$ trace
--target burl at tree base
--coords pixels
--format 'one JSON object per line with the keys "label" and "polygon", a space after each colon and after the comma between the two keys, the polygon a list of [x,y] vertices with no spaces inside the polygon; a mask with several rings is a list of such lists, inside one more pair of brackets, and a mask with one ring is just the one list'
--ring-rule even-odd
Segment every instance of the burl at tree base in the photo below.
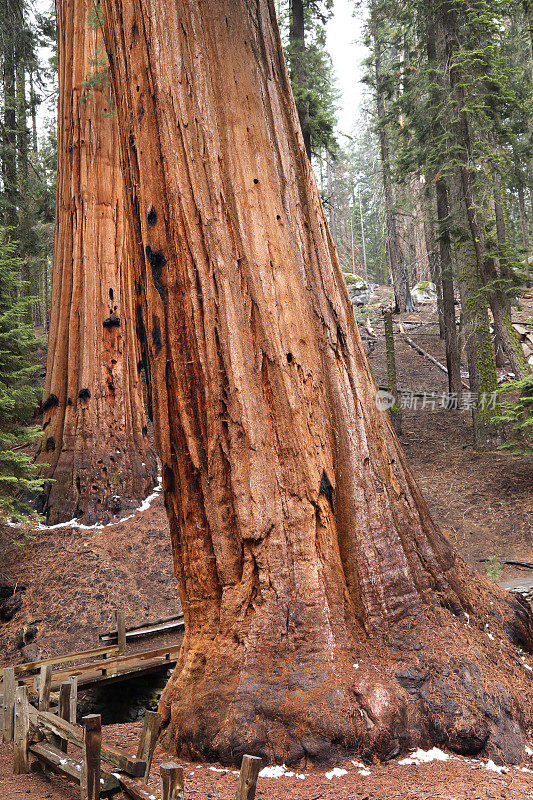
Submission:
{"label": "burl at tree base", "polygon": [[178,665],[162,697],[166,746],[179,754],[237,763],[245,751],[290,764],[309,759],[323,762],[346,753],[389,758],[413,746],[439,744],[458,752],[518,761],[524,757],[525,731],[531,720],[531,681],[518,648],[531,653],[533,628],[528,607],[468,570],[433,523],[387,417],[375,408],[375,384],[363,352],[349,298],[304,148],[270,0],[103,0],[105,33],[123,149],[129,212],[138,248],[135,259],[139,333],[149,350],[155,428],[186,629]]}

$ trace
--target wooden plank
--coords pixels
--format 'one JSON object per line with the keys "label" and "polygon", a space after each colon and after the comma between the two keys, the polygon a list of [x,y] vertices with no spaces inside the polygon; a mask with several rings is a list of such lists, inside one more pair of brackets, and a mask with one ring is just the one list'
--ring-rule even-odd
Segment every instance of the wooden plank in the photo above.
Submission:
{"label": "wooden plank", "polygon": [[17,688],[15,695],[14,722],[14,752],[13,771],[15,775],[28,773],[30,771],[29,758],[29,746],[30,728],[28,698],[28,690],[26,686],[22,686]]}
{"label": "wooden plank", "polygon": [[[32,723],[79,747],[83,747],[83,728],[60,718],[48,712],[40,712],[30,709],[30,718]],[[104,744],[101,747],[102,759],[106,762],[134,777],[142,777],[146,769],[146,761],[130,755],[121,749]]]}
{"label": "wooden plank", "polygon": [[154,794],[154,790],[149,788],[143,783],[123,775],[118,775],[118,780],[121,787],[126,795],[134,800],[160,800],[160,797]]}
{"label": "wooden plank", "polygon": [[172,762],[160,765],[160,776],[161,800],[183,800],[184,792],[184,779],[183,768]]}
{"label": "wooden plank", "polygon": [[[126,642],[139,638],[151,636],[176,630],[184,630],[184,621],[183,614],[135,627],[126,627]],[[117,632],[110,631],[100,635],[100,640],[104,642],[117,642]]]}
{"label": "wooden plank", "polygon": [[[139,625],[134,624],[126,628],[126,633],[137,631],[154,626],[162,625],[166,623],[171,623],[177,621],[183,620],[184,616],[182,611],[180,613],[171,616],[148,621],[138,624]],[[99,634],[99,639],[104,640],[109,637],[116,637],[116,631],[112,631],[110,630]]]}
{"label": "wooden plank", "polygon": [[14,667],[8,667],[3,669],[3,741],[7,743],[13,741],[14,725],[14,712],[16,685]]}
{"label": "wooden plank", "polygon": [[[52,768],[54,771],[69,777],[79,784],[81,783],[81,777],[82,765],[80,760],[67,755],[60,750],[45,742],[30,745],[30,752],[39,759],[39,761]],[[116,776],[104,770],[100,770],[100,777],[100,792],[106,792],[115,790],[121,787]]]}
{"label": "wooden plank", "polygon": [[52,665],[42,665],[40,671],[39,685],[38,706],[39,710],[48,711],[50,707],[50,697],[52,673]]}
{"label": "wooden plank", "polygon": [[118,656],[114,658],[100,660],[84,664],[79,664],[53,671],[52,681],[59,681],[73,674],[80,676],[85,672],[93,670],[105,670],[111,668],[127,667],[129,665],[140,665],[145,661],[159,658],[163,658],[170,661],[178,657],[181,645],[178,645],[170,647],[166,647]]}
{"label": "wooden plank", "polygon": [[99,800],[100,794],[101,748],[102,743],[101,736],[101,719],[100,715],[88,715],[82,718],[83,732],[81,777],[80,786],[80,794],[81,800]]}
{"label": "wooden plank", "polygon": [[[177,656],[170,661],[163,657],[146,662],[139,666],[129,666],[125,669],[111,675],[103,674],[101,670],[90,672],[85,672],[77,676],[78,680],[78,686],[83,687],[92,686],[104,682],[109,683],[118,682],[149,673],[157,669],[167,668],[177,662]],[[60,683],[53,680],[52,685],[52,689],[59,689]],[[61,681],[71,676],[67,675],[61,675]],[[52,692],[52,698],[55,693]]]}
{"label": "wooden plank", "polygon": [[125,613],[126,612],[122,609],[115,611],[118,651],[119,655],[124,654],[126,650],[126,636]]}
{"label": "wooden plank", "polygon": [[42,666],[59,664],[92,658],[103,657],[107,654],[111,655],[118,653],[118,646],[104,646],[94,649],[75,653],[71,653],[38,661],[21,664],[14,666],[15,674],[20,675],[26,673],[31,673],[39,671]]}
{"label": "wooden plank", "polygon": [[150,771],[156,744],[159,735],[161,720],[161,714],[158,712],[146,711],[137,753],[137,758],[146,762],[146,766],[145,773],[143,777],[144,782],[148,783]]}
{"label": "wooden plank", "polygon": [[254,800],[256,791],[257,778],[262,766],[262,760],[261,758],[248,755],[244,755],[242,760],[236,796],[236,800]]}

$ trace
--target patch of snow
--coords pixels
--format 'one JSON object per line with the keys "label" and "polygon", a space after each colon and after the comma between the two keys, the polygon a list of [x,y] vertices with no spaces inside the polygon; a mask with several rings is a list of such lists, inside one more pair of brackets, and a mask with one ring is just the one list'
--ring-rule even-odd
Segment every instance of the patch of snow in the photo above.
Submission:
{"label": "patch of snow", "polygon": [[149,509],[151,504],[162,490],[162,478],[161,475],[158,479],[157,484],[152,494],[147,497],[136,510],[137,512],[141,512],[145,511]]}
{"label": "patch of snow", "polygon": [[358,663],[354,663],[353,666],[353,667],[356,671],[359,667],[359,664]]}
{"label": "patch of snow", "polygon": [[507,767],[497,765],[491,758],[485,766],[486,770],[492,771],[498,774],[504,774],[510,771]]}
{"label": "patch of snow", "polygon": [[[36,530],[54,530],[68,527],[83,530],[101,530],[108,527],[116,526],[135,517],[135,513],[133,513],[114,521],[103,525],[96,523],[92,525],[85,525],[74,518],[69,521],[60,523],[50,526],[44,525],[40,523],[36,526]],[[156,486],[152,494],[145,498],[141,505],[135,509],[135,512],[143,512],[149,509],[152,503],[162,491],[162,478],[161,475],[158,479]],[[11,523],[11,527],[18,527],[20,523]]]}
{"label": "patch of snow", "polygon": [[470,615],[466,612],[464,612],[464,615],[466,619],[466,624],[469,625],[470,623]]}
{"label": "patch of snow", "polygon": [[227,769],[214,767],[215,766],[210,766],[209,769],[211,771],[223,773],[227,773]]}
{"label": "patch of snow", "polygon": [[307,775],[293,772],[294,771],[287,771],[286,765],[277,765],[269,767],[264,767],[259,773],[259,777],[268,777],[272,778],[289,777],[295,777],[298,779],[305,779]]}
{"label": "patch of snow", "polygon": [[495,640],[495,639],[494,635],[489,632],[486,632],[487,637],[493,641]]}
{"label": "patch of snow", "polygon": [[525,751],[528,756],[532,756],[533,754],[533,750],[530,746],[526,745],[525,747]]}
{"label": "patch of snow", "polygon": [[364,763],[352,760],[351,763],[357,768],[364,769],[365,767]]}
{"label": "patch of snow", "polygon": [[362,776],[370,776],[371,774],[370,770],[366,769],[362,769],[364,770],[359,770],[359,774]]}
{"label": "patch of snow", "polygon": [[419,749],[413,752],[410,757],[406,757],[398,762],[399,765],[412,765],[410,764],[418,765],[422,763],[429,763],[433,761],[447,761],[450,757],[449,755],[438,748],[436,746],[430,750],[426,751]]}
{"label": "patch of snow", "polygon": [[325,777],[330,780],[334,777],[340,777],[346,774],[348,770],[336,767],[330,771],[325,773]]}
{"label": "patch of snow", "polygon": [[525,767],[520,767],[518,768],[520,772],[526,773],[533,774],[533,770],[529,769]]}
{"label": "patch of snow", "polygon": [[278,765],[270,767],[264,767],[259,773],[259,777],[279,778],[285,773],[286,769],[285,765]]}

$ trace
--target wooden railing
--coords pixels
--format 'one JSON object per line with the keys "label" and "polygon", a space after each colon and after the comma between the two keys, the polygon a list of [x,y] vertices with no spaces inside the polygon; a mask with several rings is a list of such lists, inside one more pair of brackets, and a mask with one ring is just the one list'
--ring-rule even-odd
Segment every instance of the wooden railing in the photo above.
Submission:
{"label": "wooden railing", "polygon": [[[65,776],[80,785],[80,800],[98,800],[100,796],[121,789],[134,800],[183,800],[185,791],[183,767],[174,763],[162,764],[160,768],[160,792],[158,796],[147,785],[161,721],[160,713],[147,711],[136,756],[102,742],[101,715],[90,715],[83,717],[81,726],[72,722],[71,682],[66,682],[61,686],[59,714],[40,710],[29,703],[27,685],[16,688],[14,710],[14,745],[13,770],[16,775],[29,774],[31,756],[44,768]],[[243,756],[236,796],[236,800],[254,800],[257,780],[263,760],[252,756]],[[74,755],[67,751],[69,744],[79,749],[80,755]]]}
{"label": "wooden railing", "polygon": [[[80,726],[76,724],[77,694],[78,686],[106,680],[111,680],[173,663],[179,654],[179,645],[130,654],[125,654],[127,634],[143,635],[163,632],[183,625],[181,619],[169,618],[126,630],[124,611],[116,613],[116,631],[104,634],[106,639],[116,638],[117,644],[3,668],[3,742],[13,742],[15,775],[29,772],[32,757],[44,768],[63,775],[79,784],[81,800],[96,800],[102,794],[121,789],[134,800],[183,800],[185,791],[183,767],[171,762],[160,766],[160,792],[157,796],[147,785],[161,721],[159,713],[146,711],[136,757],[102,742],[100,715],[89,715],[82,718]],[[236,796],[237,800],[254,800],[261,759],[245,755],[242,762]],[[68,744],[80,751],[78,756],[68,752]]]}

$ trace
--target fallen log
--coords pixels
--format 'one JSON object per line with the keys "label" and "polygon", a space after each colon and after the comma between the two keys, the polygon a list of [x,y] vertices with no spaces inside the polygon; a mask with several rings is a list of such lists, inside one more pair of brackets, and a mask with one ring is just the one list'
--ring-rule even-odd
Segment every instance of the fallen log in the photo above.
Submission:
{"label": "fallen log", "polygon": [[[411,339],[406,333],[402,323],[399,323],[398,328],[399,328],[399,332],[403,340],[413,349],[422,356],[431,362],[445,374],[448,375],[447,367],[441,363]],[[461,381],[462,385],[465,389],[469,389],[469,385],[465,382]]]}

